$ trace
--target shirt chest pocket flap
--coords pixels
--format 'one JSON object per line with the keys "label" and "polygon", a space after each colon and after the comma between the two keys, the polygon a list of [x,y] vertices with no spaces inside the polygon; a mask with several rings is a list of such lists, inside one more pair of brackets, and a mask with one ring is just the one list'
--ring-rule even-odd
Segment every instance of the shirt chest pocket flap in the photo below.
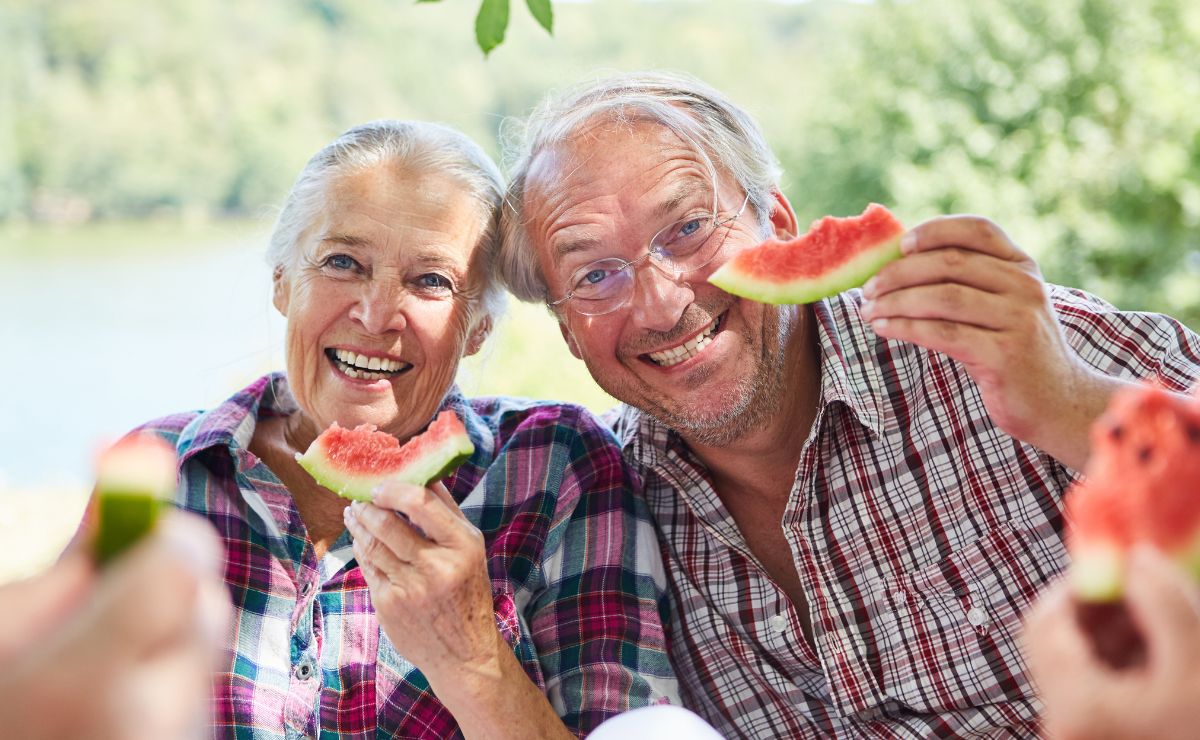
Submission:
{"label": "shirt chest pocket flap", "polygon": [[877,670],[884,695],[919,712],[936,712],[1028,698],[1033,694],[1020,651],[1021,616],[1044,585],[1062,569],[1067,559],[1060,535],[1049,527],[1037,532],[1004,523],[939,562],[884,582],[876,592],[876,636],[880,651]]}

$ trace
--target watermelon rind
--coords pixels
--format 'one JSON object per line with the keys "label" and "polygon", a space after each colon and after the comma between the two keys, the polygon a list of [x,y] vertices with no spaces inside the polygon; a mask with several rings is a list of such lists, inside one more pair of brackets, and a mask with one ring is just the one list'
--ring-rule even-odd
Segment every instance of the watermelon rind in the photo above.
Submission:
{"label": "watermelon rind", "polygon": [[1074,553],[1069,577],[1073,592],[1079,600],[1092,603],[1111,602],[1120,598],[1123,590],[1123,578],[1124,568],[1122,551],[1116,547],[1091,546],[1079,549]]}
{"label": "watermelon rind", "polygon": [[409,461],[402,469],[369,475],[354,474],[338,468],[319,444],[320,440],[314,442],[304,454],[296,456],[297,461],[314,479],[317,483],[342,497],[353,500],[369,502],[374,498],[374,490],[385,482],[394,481],[420,486],[425,486],[450,474],[473,454],[474,447],[468,435],[464,431],[449,435],[441,443],[430,446],[421,434],[409,441],[429,446],[421,456]]}
{"label": "watermelon rind", "polygon": [[885,265],[901,257],[900,236],[864,250],[818,279],[803,278],[786,282],[760,280],[737,270],[732,259],[711,275],[708,281],[729,293],[767,304],[808,304],[862,285]]}
{"label": "watermelon rind", "polygon": [[91,548],[97,563],[102,567],[128,549],[153,529],[166,502],[174,496],[177,483],[175,449],[165,441],[153,435],[141,433],[124,438],[102,453],[98,459],[94,504],[95,528],[91,540]]}

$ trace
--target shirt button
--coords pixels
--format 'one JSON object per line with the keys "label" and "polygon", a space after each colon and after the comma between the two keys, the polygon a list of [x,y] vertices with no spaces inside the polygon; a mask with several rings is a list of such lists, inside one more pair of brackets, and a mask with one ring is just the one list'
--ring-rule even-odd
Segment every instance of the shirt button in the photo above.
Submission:
{"label": "shirt button", "polygon": [[307,681],[311,676],[313,672],[313,666],[308,662],[306,661],[299,664],[295,669],[294,674],[296,678],[301,681]]}
{"label": "shirt button", "polygon": [[786,616],[778,614],[769,618],[768,622],[770,629],[779,634],[781,634],[785,632],[788,626]]}
{"label": "shirt button", "polygon": [[972,607],[967,611],[966,616],[968,623],[975,627],[980,627],[988,622],[988,617],[986,612],[982,609],[978,607]]}

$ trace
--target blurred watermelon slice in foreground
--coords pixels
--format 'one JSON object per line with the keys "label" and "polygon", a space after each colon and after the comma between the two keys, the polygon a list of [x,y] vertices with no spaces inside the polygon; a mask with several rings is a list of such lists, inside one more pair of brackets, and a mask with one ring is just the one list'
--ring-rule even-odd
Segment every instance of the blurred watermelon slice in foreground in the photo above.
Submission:
{"label": "blurred watermelon slice in foreground", "polygon": [[1120,391],[1092,430],[1092,451],[1084,480],[1071,488],[1066,497],[1067,516],[1072,525],[1067,542],[1073,561],[1068,575],[1079,606],[1078,614],[1102,658],[1117,668],[1140,663],[1143,647],[1121,601],[1124,583],[1125,560],[1131,548],[1142,542],[1163,551],[1200,582],[1200,395],[1185,397],[1149,384]]}
{"label": "blurred watermelon slice in foreground", "polygon": [[883,205],[871,203],[860,216],[841,218],[828,216],[814,222],[806,234],[784,241],[773,238],[739,253],[709,277],[709,282],[728,292],[763,303],[780,304],[799,304],[810,303],[863,284],[884,265],[901,256],[899,242],[906,229]]}
{"label": "blurred watermelon slice in foreground", "polygon": [[423,433],[412,438],[402,446],[394,436],[377,430],[374,425],[366,424],[350,429],[340,427],[336,422],[315,439],[303,455],[297,455],[297,461],[321,485],[346,498],[363,501],[372,501],[374,488],[389,479],[422,486],[448,475],[471,455],[474,448],[461,421],[453,411],[442,411]]}
{"label": "blurred watermelon slice in foreground", "polygon": [[153,528],[164,503],[174,498],[177,482],[177,461],[175,449],[163,439],[146,432],[125,437],[101,453],[97,461],[97,477],[93,507],[96,522],[92,545],[96,561],[103,566],[134,544]]}

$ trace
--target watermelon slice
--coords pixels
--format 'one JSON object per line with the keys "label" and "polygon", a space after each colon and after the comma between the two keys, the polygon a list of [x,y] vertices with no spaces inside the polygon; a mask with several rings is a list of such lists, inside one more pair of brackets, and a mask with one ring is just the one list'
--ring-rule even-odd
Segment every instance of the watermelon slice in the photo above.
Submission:
{"label": "watermelon slice", "polygon": [[373,490],[384,481],[395,480],[421,486],[448,475],[472,454],[474,447],[462,423],[453,411],[442,411],[422,434],[415,436],[402,446],[394,436],[377,430],[374,425],[366,424],[350,429],[342,428],[335,422],[315,439],[303,455],[296,454],[297,461],[321,485],[343,497],[367,502],[373,499]]}
{"label": "watermelon slice", "polygon": [[906,229],[884,206],[873,203],[858,217],[837,218],[829,216],[814,222],[806,234],[784,241],[772,238],[757,246],[740,252],[709,277],[709,282],[728,292],[764,303],[781,304],[798,304],[809,303],[861,285],[887,263],[901,256],[899,242]]}
{"label": "watermelon slice", "polygon": [[1169,555],[1200,581],[1200,396],[1190,399],[1146,384],[1118,393],[1092,429],[1092,451],[1084,480],[1067,492],[1066,514],[1073,527],[1067,540],[1072,559],[1069,577],[1079,608],[1079,620],[1093,637],[1099,656],[1114,666],[1123,667],[1140,662],[1144,648],[1121,602],[1126,556],[1136,543],[1148,543]]}
{"label": "watermelon slice", "polygon": [[97,522],[92,544],[94,555],[99,564],[104,565],[123,552],[152,529],[165,502],[174,498],[177,484],[177,460],[174,448],[159,437],[145,433],[128,436],[100,454],[97,463],[97,479],[93,506]]}

